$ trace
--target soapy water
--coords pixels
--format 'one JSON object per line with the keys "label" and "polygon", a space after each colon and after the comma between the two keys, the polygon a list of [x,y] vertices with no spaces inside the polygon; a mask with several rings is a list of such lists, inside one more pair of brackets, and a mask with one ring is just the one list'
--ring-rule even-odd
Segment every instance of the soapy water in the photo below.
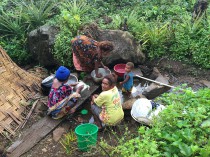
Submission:
{"label": "soapy water", "polygon": [[133,88],[132,89],[130,98],[128,95],[127,95],[123,93],[122,92],[121,88],[118,88],[119,94],[120,92],[121,102],[123,103],[128,100],[132,98],[134,98],[138,96],[143,93],[145,89],[149,86],[147,81],[145,84],[144,82],[143,86],[141,83],[135,81],[134,84]]}

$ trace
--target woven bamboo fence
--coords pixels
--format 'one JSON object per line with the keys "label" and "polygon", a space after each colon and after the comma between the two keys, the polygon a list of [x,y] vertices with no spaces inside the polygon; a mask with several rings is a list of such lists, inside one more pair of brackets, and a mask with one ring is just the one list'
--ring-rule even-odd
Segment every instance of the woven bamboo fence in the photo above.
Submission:
{"label": "woven bamboo fence", "polygon": [[11,59],[4,50],[0,47],[0,133],[4,136],[9,137],[14,134],[24,121],[26,117],[26,113],[24,113],[26,108],[23,104],[27,104],[30,102],[30,98],[34,96],[40,91],[40,85],[41,79],[36,77],[24,70],[17,66]]}

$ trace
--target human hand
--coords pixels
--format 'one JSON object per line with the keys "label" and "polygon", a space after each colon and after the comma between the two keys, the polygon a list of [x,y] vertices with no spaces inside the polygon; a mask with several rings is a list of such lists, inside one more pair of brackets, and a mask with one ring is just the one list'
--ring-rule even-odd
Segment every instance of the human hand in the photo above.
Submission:
{"label": "human hand", "polygon": [[82,96],[78,93],[76,92],[72,94],[71,97],[78,98]]}
{"label": "human hand", "polygon": [[84,85],[81,85],[81,87],[80,85],[76,91],[76,93],[80,93],[84,87]]}
{"label": "human hand", "polygon": [[106,66],[104,66],[105,71],[106,70],[108,70],[110,69]]}
{"label": "human hand", "polygon": [[94,103],[93,99],[91,102],[91,105],[95,104]]}
{"label": "human hand", "polygon": [[124,83],[122,82],[118,83],[121,85]]}
{"label": "human hand", "polygon": [[70,86],[77,86],[75,85],[79,84],[79,82],[74,83],[70,84]]}

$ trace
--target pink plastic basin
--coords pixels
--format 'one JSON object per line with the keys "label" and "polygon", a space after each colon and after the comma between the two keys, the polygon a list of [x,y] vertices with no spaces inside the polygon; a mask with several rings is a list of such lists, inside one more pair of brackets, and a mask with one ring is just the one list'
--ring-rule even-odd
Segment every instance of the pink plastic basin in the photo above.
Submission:
{"label": "pink plastic basin", "polygon": [[123,76],[125,72],[125,68],[126,64],[117,64],[114,66],[114,70],[118,76],[123,77]]}

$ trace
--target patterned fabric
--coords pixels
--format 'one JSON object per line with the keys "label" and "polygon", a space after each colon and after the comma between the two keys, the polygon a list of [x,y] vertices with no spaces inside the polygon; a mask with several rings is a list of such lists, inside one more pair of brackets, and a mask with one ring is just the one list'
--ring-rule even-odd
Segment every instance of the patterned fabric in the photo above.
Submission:
{"label": "patterned fabric", "polygon": [[97,106],[101,107],[101,111],[99,117],[101,121],[105,124],[110,125],[115,125],[121,121],[123,119],[124,115],[124,114],[121,103],[120,95],[116,86],[115,87],[107,91],[103,91],[94,101],[94,102]]}
{"label": "patterned fabric", "polygon": [[98,42],[94,40],[83,35],[79,36],[75,37],[77,38],[72,39],[71,44],[72,42],[73,58],[73,62],[76,69],[76,70],[81,71],[90,71],[94,70],[94,62],[96,61],[100,62],[102,59],[101,54],[100,54],[96,51],[98,46]]}
{"label": "patterned fabric", "polygon": [[128,92],[132,90],[133,84],[133,76],[134,76],[133,72],[128,72],[130,73],[125,73],[124,76],[124,80],[127,76],[128,75],[129,75],[129,79],[125,84],[124,82],[123,87],[127,92],[128,90]]}
{"label": "patterned fabric", "polygon": [[72,88],[68,85],[63,84],[63,86],[62,84],[59,88],[55,89],[57,88],[51,88],[50,93],[48,97],[48,107],[51,107],[57,103],[61,101],[72,93]]}
{"label": "patterned fabric", "polygon": [[[49,108],[53,106],[64,99],[72,93],[72,88],[68,85],[62,84],[64,85],[61,85],[58,89],[54,88],[51,88],[51,89],[50,93],[48,97],[48,106]],[[68,114],[69,110],[75,106],[77,99],[75,98],[73,98],[66,104],[63,103],[59,105],[56,109],[56,110],[53,111],[49,114],[51,115],[53,119],[57,119],[61,118],[67,114]]]}

